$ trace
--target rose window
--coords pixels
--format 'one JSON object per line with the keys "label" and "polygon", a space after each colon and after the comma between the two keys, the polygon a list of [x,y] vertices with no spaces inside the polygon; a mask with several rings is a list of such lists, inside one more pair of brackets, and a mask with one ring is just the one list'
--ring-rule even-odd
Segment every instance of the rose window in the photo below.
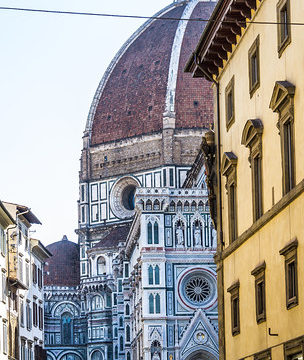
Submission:
{"label": "rose window", "polygon": [[211,292],[211,288],[209,283],[207,279],[201,276],[197,275],[192,277],[186,282],[185,287],[185,294],[188,299],[193,303],[197,305],[202,303],[206,301],[210,296]]}

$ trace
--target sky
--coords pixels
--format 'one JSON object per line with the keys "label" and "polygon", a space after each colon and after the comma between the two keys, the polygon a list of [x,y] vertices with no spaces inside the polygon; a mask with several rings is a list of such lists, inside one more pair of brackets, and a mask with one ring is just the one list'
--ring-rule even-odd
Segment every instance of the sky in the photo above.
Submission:
{"label": "sky", "polygon": [[[43,224],[32,228],[32,237],[38,238],[46,245],[60,240],[65,233],[71,241],[77,241],[76,229],[78,220],[77,210],[79,161],[81,153],[83,132],[92,99],[104,72],[115,54],[132,33],[142,24],[145,20],[46,14],[0,10],[0,120],[0,200],[27,205]],[[84,12],[93,12],[150,16],[169,4],[174,0],[7,0],[0,0],[0,6]]]}

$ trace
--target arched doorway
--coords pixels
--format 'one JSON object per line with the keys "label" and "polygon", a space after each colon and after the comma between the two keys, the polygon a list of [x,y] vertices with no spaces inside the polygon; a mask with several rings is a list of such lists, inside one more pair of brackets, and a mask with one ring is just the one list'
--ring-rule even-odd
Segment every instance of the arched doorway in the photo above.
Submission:
{"label": "arched doorway", "polygon": [[96,350],[97,351],[94,351],[91,357],[91,360],[103,360],[103,359],[102,355],[100,351]]}
{"label": "arched doorway", "polygon": [[204,350],[197,350],[188,355],[185,360],[218,360],[218,357],[208,351]]}

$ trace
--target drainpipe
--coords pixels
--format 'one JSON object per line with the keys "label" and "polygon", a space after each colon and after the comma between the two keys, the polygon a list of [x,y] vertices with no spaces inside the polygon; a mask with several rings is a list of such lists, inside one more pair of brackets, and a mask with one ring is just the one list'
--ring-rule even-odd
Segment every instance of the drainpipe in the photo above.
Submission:
{"label": "drainpipe", "polygon": [[225,319],[224,296],[224,268],[223,261],[221,256],[224,246],[223,238],[222,215],[222,189],[221,168],[220,131],[220,96],[219,85],[218,81],[214,80],[202,67],[199,62],[196,53],[194,53],[194,61],[196,65],[202,72],[206,78],[206,79],[215,84],[216,88],[217,105],[215,121],[217,126],[216,138],[217,146],[216,153],[217,151],[217,183],[218,181],[217,198],[218,203],[217,212],[217,233],[219,237],[217,244],[217,253],[215,259],[217,266],[218,294],[219,326],[219,360],[225,360],[226,356],[225,351]]}
{"label": "drainpipe", "polygon": [[[6,229],[6,233],[7,237],[6,241],[8,257],[7,269],[8,275],[8,282],[7,280],[8,288],[8,334],[12,336],[13,338],[13,335],[11,325],[11,287],[15,285],[17,283],[16,282],[10,285],[9,286],[10,265],[10,255],[9,251],[10,251],[9,231],[15,229],[18,225],[18,219],[20,216],[30,212],[30,209],[20,213],[17,213],[16,217],[17,219],[16,224]],[[16,355],[11,353],[12,351],[12,346],[13,346],[12,342],[12,338],[10,338],[9,341],[9,351],[11,354],[10,358],[16,360],[15,356]],[[16,243],[16,258],[18,254],[18,247]],[[18,338],[20,330],[18,327]],[[13,232],[11,237],[15,236]],[[18,348],[19,346],[19,338],[18,340]]]}

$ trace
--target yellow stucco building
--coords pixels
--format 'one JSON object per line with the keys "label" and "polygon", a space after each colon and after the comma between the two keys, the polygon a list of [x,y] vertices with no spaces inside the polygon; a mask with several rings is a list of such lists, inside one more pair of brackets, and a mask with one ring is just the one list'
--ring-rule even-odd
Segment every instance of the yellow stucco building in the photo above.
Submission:
{"label": "yellow stucco building", "polygon": [[304,103],[303,99],[304,85],[302,71],[304,64],[304,26],[297,24],[304,22],[304,0],[220,0],[186,69],[196,77],[204,77],[213,83],[216,102],[215,113],[215,169],[217,181],[209,182],[217,194],[217,214],[215,218],[218,234],[218,248],[216,258],[218,270],[220,359],[303,359],[304,345],[304,232],[303,220],[304,208]]}

